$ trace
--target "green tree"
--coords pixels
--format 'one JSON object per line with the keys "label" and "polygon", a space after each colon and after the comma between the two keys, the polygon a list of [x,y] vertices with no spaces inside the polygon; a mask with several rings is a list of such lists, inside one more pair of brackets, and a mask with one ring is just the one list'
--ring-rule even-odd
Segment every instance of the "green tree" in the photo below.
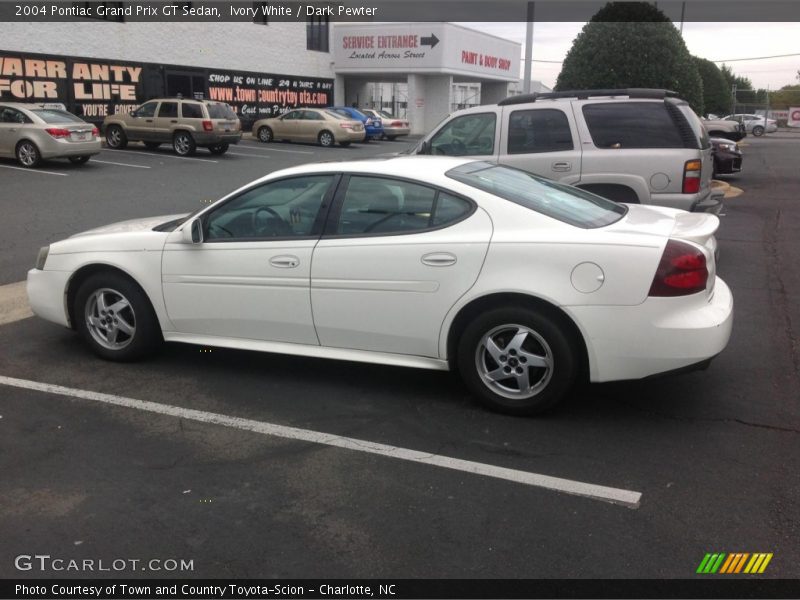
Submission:
{"label": "green tree", "polygon": [[697,57],[693,57],[703,84],[703,97],[704,111],[708,113],[713,113],[719,115],[729,114],[731,111],[731,97],[730,88],[725,77],[715,63],[705,59]]}
{"label": "green tree", "polygon": [[610,2],[594,15],[576,38],[566,57],[556,84],[556,90],[641,87],[671,89],[689,102],[696,112],[703,114],[703,99],[702,82],[697,68],[678,31],[665,15],[651,4],[643,2]]}
{"label": "green tree", "polygon": [[739,104],[753,104],[758,103],[759,94],[754,90],[752,81],[749,78],[737,75],[727,65],[723,64],[720,70],[727,83],[727,87],[730,94],[735,84],[736,88],[736,102]]}

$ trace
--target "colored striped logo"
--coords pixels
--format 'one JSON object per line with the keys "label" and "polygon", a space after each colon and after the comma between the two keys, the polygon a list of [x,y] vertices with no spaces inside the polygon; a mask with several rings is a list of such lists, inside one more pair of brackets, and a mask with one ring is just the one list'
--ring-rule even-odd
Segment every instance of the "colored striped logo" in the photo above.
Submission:
{"label": "colored striped logo", "polygon": [[746,574],[763,574],[774,553],[707,553],[697,569],[696,573],[701,574],[737,574],[741,573]]}

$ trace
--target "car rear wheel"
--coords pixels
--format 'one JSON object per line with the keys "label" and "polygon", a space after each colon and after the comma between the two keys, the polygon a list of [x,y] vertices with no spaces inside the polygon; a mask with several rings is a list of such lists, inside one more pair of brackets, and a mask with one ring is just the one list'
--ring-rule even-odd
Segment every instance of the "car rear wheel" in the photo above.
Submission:
{"label": "car rear wheel", "polygon": [[181,131],[174,133],[173,142],[173,148],[176,154],[180,156],[192,156],[196,151],[196,144],[192,136],[188,132]]}
{"label": "car rear wheel", "polygon": [[270,127],[264,126],[258,129],[257,135],[260,142],[264,143],[268,143],[273,141],[273,133]]}
{"label": "car rear wheel", "polygon": [[16,156],[19,163],[26,168],[33,168],[39,165],[42,161],[41,154],[37,146],[32,142],[27,140],[23,140],[16,146]]}
{"label": "car rear wheel", "polygon": [[507,307],[492,310],[484,313],[467,326],[459,342],[457,358],[459,370],[466,384],[477,397],[491,409],[511,414],[532,415],[548,410],[565,398],[578,374],[579,368],[578,353],[572,340],[558,320],[539,312],[521,307]]}
{"label": "car rear wheel", "polygon": [[387,138],[389,141],[393,141],[399,136],[386,136],[386,140]]}
{"label": "car rear wheel", "polygon": [[335,140],[333,134],[328,131],[322,131],[318,137],[319,144],[324,147],[330,147],[335,144]]}
{"label": "car rear wheel", "polygon": [[74,156],[68,158],[70,162],[77,165],[81,165],[86,163],[90,160],[90,156]]}
{"label": "car rear wheel", "polygon": [[128,141],[125,133],[121,127],[117,125],[110,125],[106,132],[106,142],[108,147],[114,149],[124,149],[127,145]]}
{"label": "car rear wheel", "polygon": [[154,142],[150,141],[151,142],[144,142],[145,147],[152,150],[152,149],[156,149],[160,147],[162,143],[158,142]]}
{"label": "car rear wheel", "polygon": [[338,144],[342,147],[349,147],[351,144],[351,142],[347,141],[345,142],[341,142]]}
{"label": "car rear wheel", "polygon": [[765,131],[764,127],[759,125],[755,126],[754,125],[752,132],[754,136],[759,137],[763,135]]}
{"label": "car rear wheel", "polygon": [[133,282],[120,274],[108,272],[91,275],[80,287],[75,297],[73,312],[78,330],[94,352],[104,359],[118,361],[136,360],[152,352],[160,345],[162,338],[158,322],[151,305],[144,292]]}
{"label": "car rear wheel", "polygon": [[211,153],[217,155],[221,155],[228,151],[230,145],[226,143],[222,143],[220,144],[213,145],[208,148]]}

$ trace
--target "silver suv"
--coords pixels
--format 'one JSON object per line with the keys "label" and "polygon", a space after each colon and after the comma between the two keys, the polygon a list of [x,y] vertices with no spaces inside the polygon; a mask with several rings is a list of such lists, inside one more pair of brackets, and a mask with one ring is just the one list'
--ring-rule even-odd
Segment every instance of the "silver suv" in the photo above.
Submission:
{"label": "silver suv", "polygon": [[713,191],[710,184],[713,170],[712,150],[708,135],[700,120],[685,101],[676,98],[674,92],[651,89],[574,91],[512,96],[494,105],[486,105],[455,112],[442,122],[410,152],[421,154],[470,156],[518,168],[576,186],[619,202],[659,205],[687,210],[720,213],[723,193]]}
{"label": "silver suv", "polygon": [[170,143],[176,153],[181,156],[193,155],[198,147],[207,147],[212,154],[224,154],[228,149],[230,144],[237,144],[241,139],[241,123],[233,109],[227,104],[219,102],[178,98],[149,100],[129,113],[112,115],[105,118],[102,127],[108,147],[114,149],[124,149],[130,141],[142,141],[150,149],[156,148],[163,143]]}

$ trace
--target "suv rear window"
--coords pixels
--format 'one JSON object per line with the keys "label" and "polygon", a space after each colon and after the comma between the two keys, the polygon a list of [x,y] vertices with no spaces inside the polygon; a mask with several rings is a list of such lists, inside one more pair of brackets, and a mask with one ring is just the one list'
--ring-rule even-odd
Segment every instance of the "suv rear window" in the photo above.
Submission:
{"label": "suv rear window", "polygon": [[584,105],[582,110],[594,144],[599,148],[685,148],[679,128],[673,120],[663,102],[614,102]]}
{"label": "suv rear window", "polygon": [[187,103],[185,102],[181,104],[182,118],[197,118],[201,119],[204,118],[201,104],[191,103]]}
{"label": "suv rear window", "polygon": [[236,114],[230,106],[226,104],[208,104],[207,106],[210,119],[237,119]]}
{"label": "suv rear window", "polygon": [[627,211],[627,207],[577,188],[545,179],[524,171],[483,161],[477,161],[464,164],[447,172],[446,176],[562,222],[586,229],[603,227],[618,221]]}

